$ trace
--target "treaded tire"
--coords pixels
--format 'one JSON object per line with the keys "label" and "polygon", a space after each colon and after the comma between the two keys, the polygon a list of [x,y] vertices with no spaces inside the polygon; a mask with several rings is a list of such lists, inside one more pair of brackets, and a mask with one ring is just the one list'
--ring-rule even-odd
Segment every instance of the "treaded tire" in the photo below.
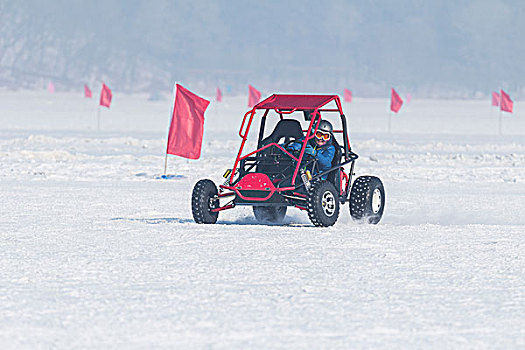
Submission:
{"label": "treaded tire", "polygon": [[340,209],[339,196],[336,189],[332,183],[323,180],[313,183],[311,191],[307,194],[307,207],[308,215],[313,225],[321,227],[326,227],[334,225],[338,218]]}
{"label": "treaded tire", "polygon": [[370,224],[377,224],[381,219],[383,214],[385,203],[385,193],[383,184],[379,178],[372,176],[361,176],[356,179],[352,186],[350,194],[350,200],[349,207],[351,216],[355,220]]}
{"label": "treaded tire", "polygon": [[286,216],[287,208],[286,206],[253,206],[254,215],[258,222],[263,223],[281,223]]}
{"label": "treaded tire", "polygon": [[206,179],[197,182],[193,188],[192,197],[192,214],[194,219],[196,223],[203,224],[213,224],[217,222],[218,216],[218,212],[211,212],[210,203],[210,199],[217,195],[218,191],[213,181]]}

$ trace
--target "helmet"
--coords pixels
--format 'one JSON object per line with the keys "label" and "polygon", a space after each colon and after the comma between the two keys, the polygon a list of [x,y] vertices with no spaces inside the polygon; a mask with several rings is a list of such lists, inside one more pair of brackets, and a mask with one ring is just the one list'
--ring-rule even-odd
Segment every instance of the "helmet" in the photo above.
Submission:
{"label": "helmet", "polygon": [[319,124],[318,129],[319,130],[326,132],[332,133],[333,129],[333,128],[332,124],[328,121],[324,120],[321,120]]}
{"label": "helmet", "polygon": [[324,143],[328,142],[333,135],[332,134],[333,128],[331,123],[327,121],[323,120],[322,119],[319,123],[317,130],[315,134],[315,141],[320,145],[324,144]]}

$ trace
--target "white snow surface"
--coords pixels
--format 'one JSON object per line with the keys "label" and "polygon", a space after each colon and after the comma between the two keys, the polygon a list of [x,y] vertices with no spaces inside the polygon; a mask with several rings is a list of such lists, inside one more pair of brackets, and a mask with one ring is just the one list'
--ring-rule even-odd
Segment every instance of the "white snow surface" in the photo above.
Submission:
{"label": "white snow surface", "polygon": [[259,225],[247,206],[221,212],[216,225],[198,225],[193,222],[190,205],[192,187],[200,178],[210,178],[218,184],[225,169],[231,167],[240,143],[238,129],[247,104],[246,97],[225,97],[223,104],[212,103],[206,114],[206,127],[201,160],[193,161],[169,156],[168,173],[183,176],[172,180],[156,179],[162,174],[171,101],[148,101],[145,95],[115,95],[112,107],[101,111],[101,132],[96,130],[97,102],[71,93],[0,92],[0,302],[0,345],[1,349],[40,348],[210,348],[215,349],[290,348],[525,348],[525,116],[522,102],[515,103],[515,114],[503,116],[503,136],[498,136],[498,112],[490,107],[490,101],[414,100],[392,119],[392,133],[387,133],[388,100],[358,99],[344,107],[350,123],[352,148],[359,156],[355,170],[357,176],[368,174],[380,177],[385,185],[387,202],[383,219],[377,226],[352,222],[347,205],[343,205],[337,225],[329,228],[313,228],[304,212],[291,208],[283,226]]}

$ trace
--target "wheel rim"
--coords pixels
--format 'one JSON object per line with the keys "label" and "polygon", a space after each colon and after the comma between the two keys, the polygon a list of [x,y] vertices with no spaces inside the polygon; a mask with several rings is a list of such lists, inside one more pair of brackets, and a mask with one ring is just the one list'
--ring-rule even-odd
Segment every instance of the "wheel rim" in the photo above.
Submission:
{"label": "wheel rim", "polygon": [[325,215],[330,217],[333,216],[336,210],[336,204],[334,195],[329,191],[327,191],[323,194],[322,199],[322,205],[323,211]]}
{"label": "wheel rim", "polygon": [[372,197],[372,210],[374,214],[376,214],[380,211],[382,204],[382,197],[380,189],[376,188],[373,192]]}
{"label": "wheel rim", "polygon": [[216,198],[213,196],[212,195],[209,199],[208,204],[208,210],[210,211],[218,207],[218,198]]}

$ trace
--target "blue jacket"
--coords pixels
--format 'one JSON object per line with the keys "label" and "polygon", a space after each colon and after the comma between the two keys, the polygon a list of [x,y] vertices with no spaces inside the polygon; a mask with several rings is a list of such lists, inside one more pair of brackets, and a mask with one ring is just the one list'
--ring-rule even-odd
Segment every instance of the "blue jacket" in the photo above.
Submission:
{"label": "blue jacket", "polygon": [[[332,143],[332,138],[323,146],[319,146],[314,139],[310,139],[306,146],[305,153],[313,156],[317,158],[320,171],[325,171],[332,167],[332,161],[335,154],[335,147]],[[290,149],[298,151],[301,150],[302,145],[304,141],[304,137],[289,146],[289,150]]]}

